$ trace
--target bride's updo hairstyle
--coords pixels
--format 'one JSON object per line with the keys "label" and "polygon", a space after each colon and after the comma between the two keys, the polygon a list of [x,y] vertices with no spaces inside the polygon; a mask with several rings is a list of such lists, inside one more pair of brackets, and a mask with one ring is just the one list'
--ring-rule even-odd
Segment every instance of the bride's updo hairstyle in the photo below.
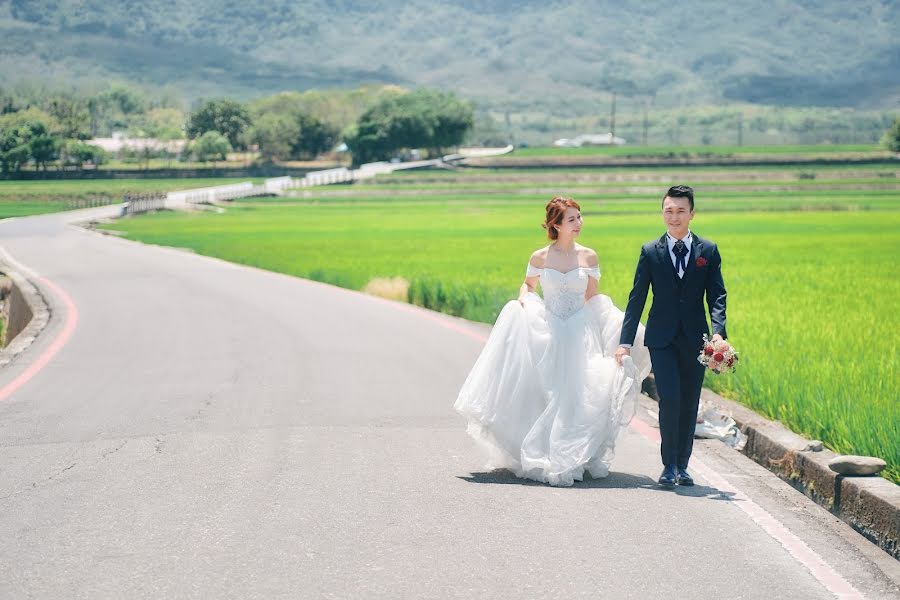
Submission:
{"label": "bride's updo hairstyle", "polygon": [[558,238],[558,232],[554,225],[561,225],[564,214],[567,208],[575,208],[580,211],[580,205],[572,198],[557,196],[552,199],[546,206],[546,217],[542,227],[547,230],[548,239],[555,240]]}

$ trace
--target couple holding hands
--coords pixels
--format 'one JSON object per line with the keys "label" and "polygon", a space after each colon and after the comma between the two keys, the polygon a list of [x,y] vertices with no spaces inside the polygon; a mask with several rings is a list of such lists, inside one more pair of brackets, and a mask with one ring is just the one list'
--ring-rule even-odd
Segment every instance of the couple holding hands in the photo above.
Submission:
{"label": "couple holding hands", "polygon": [[[584,226],[579,204],[570,198],[556,197],[547,204],[544,225],[551,243],[531,254],[518,301],[509,302],[500,313],[488,341],[462,387],[454,407],[467,419],[469,433],[489,450],[492,468],[506,468],[521,477],[563,487],[583,479],[586,470],[594,479],[608,475],[617,436],[634,415],[642,381],[653,368],[659,399],[662,471],[657,483],[665,488],[694,485],[688,470],[699,400],[706,368],[698,359],[709,331],[703,300],[709,308],[713,342],[726,338],[726,293],[721,270],[721,258],[716,244],[691,232],[689,225],[695,214],[693,189],[679,184],[668,189],[661,204],[666,233],[641,247],[632,290],[624,313],[598,291],[599,264],[596,252],[575,242]],[[651,287],[653,297],[646,328],[639,323]],[[544,298],[534,293],[540,283]]]}

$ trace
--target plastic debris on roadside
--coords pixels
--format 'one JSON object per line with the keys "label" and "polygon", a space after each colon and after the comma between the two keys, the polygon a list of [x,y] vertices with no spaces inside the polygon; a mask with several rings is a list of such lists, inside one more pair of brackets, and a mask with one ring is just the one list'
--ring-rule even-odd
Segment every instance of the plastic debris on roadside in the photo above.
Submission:
{"label": "plastic debris on roadside", "polygon": [[746,442],[746,436],[741,432],[733,418],[723,413],[720,408],[710,403],[702,401],[699,407],[695,432],[695,437],[711,439],[719,439],[738,451],[742,450]]}

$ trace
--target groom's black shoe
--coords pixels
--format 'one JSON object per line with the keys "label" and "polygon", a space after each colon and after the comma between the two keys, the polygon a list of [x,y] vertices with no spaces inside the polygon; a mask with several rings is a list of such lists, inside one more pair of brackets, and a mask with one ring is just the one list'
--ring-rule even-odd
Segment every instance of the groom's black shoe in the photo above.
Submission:
{"label": "groom's black shoe", "polygon": [[678,468],[677,470],[676,479],[677,485],[682,486],[694,486],[694,481],[688,473],[686,469]]}
{"label": "groom's black shoe", "polygon": [[659,486],[668,489],[673,489],[676,484],[676,470],[674,466],[666,466],[663,471],[658,480]]}

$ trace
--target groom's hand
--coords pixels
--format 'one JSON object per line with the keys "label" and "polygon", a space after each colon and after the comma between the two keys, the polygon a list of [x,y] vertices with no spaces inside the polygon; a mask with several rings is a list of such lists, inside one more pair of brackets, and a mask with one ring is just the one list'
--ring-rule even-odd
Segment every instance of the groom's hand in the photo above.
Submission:
{"label": "groom's hand", "polygon": [[615,358],[619,366],[622,366],[623,362],[623,358],[626,356],[630,356],[630,349],[625,347],[619,347],[615,354]]}
{"label": "groom's hand", "polygon": [[719,334],[717,333],[713,335],[711,341],[716,342],[720,341],[724,341],[724,338]]}

